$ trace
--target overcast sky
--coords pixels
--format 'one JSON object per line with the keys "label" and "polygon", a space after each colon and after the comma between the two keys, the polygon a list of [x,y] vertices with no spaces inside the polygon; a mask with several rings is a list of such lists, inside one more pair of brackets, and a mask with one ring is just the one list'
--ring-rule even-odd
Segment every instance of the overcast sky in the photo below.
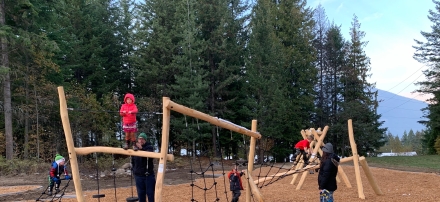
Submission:
{"label": "overcast sky", "polygon": [[371,70],[372,76],[369,82],[375,82],[377,88],[414,99],[424,99],[416,94],[410,93],[420,87],[412,83],[425,80],[422,70],[427,69],[424,65],[413,59],[414,49],[412,46],[415,45],[414,39],[425,40],[420,31],[431,32],[430,26],[433,24],[427,17],[430,9],[435,9],[434,3],[430,0],[309,0],[308,5],[315,8],[320,3],[324,8],[328,17],[329,21],[341,26],[341,30],[346,40],[350,39],[349,31],[354,13],[357,17],[361,24],[361,30],[366,33],[364,40],[369,42],[364,51],[371,60]]}

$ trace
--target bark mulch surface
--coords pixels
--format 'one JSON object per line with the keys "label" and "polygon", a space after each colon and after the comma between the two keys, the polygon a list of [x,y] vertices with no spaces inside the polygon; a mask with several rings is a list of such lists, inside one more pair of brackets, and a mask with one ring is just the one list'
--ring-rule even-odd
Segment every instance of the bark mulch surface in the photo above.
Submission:
{"label": "bark mulch surface", "polygon": [[[341,165],[352,187],[348,188],[342,179],[338,184],[338,190],[334,193],[335,201],[367,201],[382,202],[397,201],[402,202],[425,201],[440,201],[440,194],[438,190],[440,183],[440,174],[433,172],[414,172],[370,167],[373,176],[383,195],[376,195],[361,167],[360,173],[363,187],[358,187],[355,176],[355,171],[353,165]],[[164,185],[162,191],[162,201],[166,202],[197,201],[216,201],[217,197],[221,201],[231,201],[231,195],[228,181],[224,176],[221,167],[214,167],[216,171],[212,175],[212,171],[206,172],[207,178],[197,178],[191,187],[191,180],[195,176],[190,174],[190,169],[166,170]],[[311,201],[319,201],[319,196],[317,182],[318,173],[310,174],[308,172],[301,190],[295,190],[302,174],[298,176],[295,182],[291,185],[292,175],[277,179],[266,186],[260,183],[260,191],[265,201],[272,202]],[[47,175],[36,174],[31,176],[27,176],[0,177],[0,201],[35,201],[47,187]],[[105,194],[105,198],[99,200],[104,201],[124,201],[132,195],[136,196],[136,189],[129,175],[124,176],[117,176],[115,182],[113,176],[107,176],[99,180],[99,194]],[[86,201],[99,201],[93,195],[98,194],[96,180],[85,175],[80,178]],[[263,176],[286,172],[274,167],[264,167],[254,169],[252,174],[254,181]],[[76,201],[73,181],[71,181],[61,201]],[[359,199],[358,190],[363,190],[366,199]],[[245,201],[246,190],[243,190],[239,201]],[[62,187],[67,181],[62,181]],[[116,184],[116,199],[114,184]],[[256,197],[250,201],[257,201]],[[245,175],[242,180],[245,181]]]}

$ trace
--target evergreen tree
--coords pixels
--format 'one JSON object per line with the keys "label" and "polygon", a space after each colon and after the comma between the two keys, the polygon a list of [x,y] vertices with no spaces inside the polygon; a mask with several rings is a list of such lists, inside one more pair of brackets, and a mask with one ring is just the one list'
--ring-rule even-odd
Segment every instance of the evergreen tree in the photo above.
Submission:
{"label": "evergreen tree", "polygon": [[[316,70],[313,64],[315,59],[314,49],[311,43],[314,37],[312,30],[314,25],[311,10],[305,6],[305,1],[276,2],[261,0],[254,7],[252,14],[253,18],[250,25],[252,30],[249,45],[250,55],[246,67],[246,73],[248,85],[248,99],[250,99],[248,107],[259,122],[259,130],[268,138],[267,142],[273,142],[277,147],[263,149],[273,151],[277,159],[282,159],[292,152],[292,147],[294,143],[301,139],[299,133],[302,129],[310,127],[311,119],[314,109],[314,88],[316,76]],[[261,141],[259,148],[264,148]],[[258,156],[262,157],[261,150]]]}
{"label": "evergreen tree", "polygon": [[[261,164],[263,160],[264,151],[271,148],[262,147],[267,138],[272,138],[276,133],[278,127],[271,122],[276,113],[268,106],[274,106],[277,99],[282,99],[282,97],[275,97],[275,93],[284,87],[281,80],[283,71],[277,64],[281,59],[281,44],[275,35],[274,24],[275,15],[270,11],[274,9],[271,1],[265,0],[259,0],[252,10],[252,19],[250,23],[250,28],[252,31],[249,42],[249,55],[246,62],[246,74],[245,78],[246,82],[246,86],[247,102],[245,110],[249,115],[258,120],[258,130],[262,133],[265,140],[258,141],[259,145],[257,152],[258,160]],[[292,138],[289,142],[293,142]]]}
{"label": "evergreen tree", "polygon": [[[14,47],[3,53],[2,62],[8,62],[2,66],[9,69],[5,73],[3,82],[5,95],[4,97],[5,121],[6,143],[6,156],[8,160],[12,158],[13,149],[24,152],[17,156],[27,158],[34,154],[38,157],[41,152],[37,149],[30,147],[34,144],[33,138],[37,132],[37,146],[38,144],[38,133],[32,126],[38,118],[38,102],[43,101],[47,101],[46,96],[38,100],[42,89],[47,90],[47,86],[54,87],[45,79],[49,71],[58,71],[58,66],[52,62],[54,53],[58,50],[56,43],[49,39],[48,35],[53,31],[54,24],[56,24],[54,10],[59,8],[61,4],[42,1],[7,1],[2,3],[3,15],[4,22],[2,39],[7,39],[7,44],[3,43],[2,48]],[[24,134],[15,136],[14,144],[12,141],[13,136],[12,131],[16,134]],[[9,76],[10,72],[17,76],[12,79]],[[11,93],[14,95],[12,100]]]}
{"label": "evergreen tree", "polygon": [[325,83],[324,88],[326,99],[324,107],[327,118],[324,125],[328,125],[331,126],[328,132],[328,136],[331,142],[338,143],[342,145],[348,143],[347,138],[348,133],[346,123],[344,120],[340,120],[338,115],[342,110],[341,104],[343,103],[342,94],[344,86],[341,82],[343,73],[343,69],[346,65],[346,48],[347,44],[341,33],[339,26],[332,24],[326,33],[325,38],[325,52],[326,54],[324,59],[326,68],[324,80]]}
{"label": "evergreen tree", "polygon": [[[195,9],[198,11],[195,26],[199,28],[197,39],[203,42],[204,51],[199,57],[205,63],[201,66],[208,73],[207,77],[208,87],[208,95],[207,99],[208,113],[213,116],[228,120],[228,121],[237,122],[236,118],[239,114],[236,114],[237,107],[240,107],[241,86],[243,81],[241,79],[242,70],[244,66],[244,59],[245,41],[247,35],[244,28],[244,24],[248,17],[245,12],[248,5],[247,2],[240,0],[229,1],[221,0],[211,0],[197,3]],[[217,144],[217,133],[214,127],[211,131],[213,145]],[[215,154],[218,158],[221,152],[217,150]]]}
{"label": "evergreen tree", "polygon": [[438,50],[440,46],[437,41],[440,35],[440,1],[434,0],[433,1],[435,5],[435,9],[429,10],[428,19],[433,23],[431,32],[420,31],[426,42],[419,40],[414,40],[418,44],[412,47],[416,50],[413,57],[418,61],[429,67],[429,69],[423,72],[426,78],[426,81],[418,82],[421,87],[418,91],[419,93],[430,94],[434,96],[428,100],[428,106],[425,110],[427,115],[425,116],[429,120],[421,123],[426,124],[427,131],[424,132],[425,136],[426,145],[430,154],[434,154],[435,152],[434,145],[437,138],[440,137],[440,123],[439,125],[440,117],[440,106],[439,102],[440,98],[440,91],[437,89],[440,82],[439,78],[440,68],[440,56]]}
{"label": "evergreen tree", "polygon": [[[206,79],[207,75],[206,71],[202,67],[203,61],[198,58],[204,50],[201,41],[196,39],[199,29],[195,25],[196,12],[195,7],[196,1],[182,1],[177,4],[176,15],[177,24],[181,25],[176,27],[176,33],[179,38],[177,44],[181,49],[174,57],[174,68],[179,69],[180,74],[174,76],[176,83],[171,85],[173,98],[178,103],[196,110],[203,112],[207,111],[206,103],[208,86]],[[175,133],[174,147],[185,147],[186,151],[192,151],[188,154],[194,155],[197,154],[196,150],[201,149],[195,147],[205,141],[210,142],[210,134],[206,132],[210,124],[203,121],[198,121],[186,116],[178,116],[172,122]],[[174,153],[180,155],[179,149]]]}
{"label": "evergreen tree", "polygon": [[407,146],[410,142],[408,138],[408,133],[405,131],[407,130],[405,130],[403,135],[401,139],[402,144],[403,146]]}
{"label": "evergreen tree", "polygon": [[[344,69],[342,80],[344,87],[342,92],[343,102],[341,105],[342,111],[339,115],[339,120],[346,122],[346,120],[351,119],[353,120],[353,127],[359,154],[374,153],[376,149],[377,149],[384,144],[384,134],[387,128],[380,128],[383,122],[379,121],[381,115],[377,114],[378,101],[377,100],[377,90],[374,90],[375,83],[368,83],[366,79],[370,76],[370,62],[363,49],[366,45],[368,43],[362,40],[366,34],[360,30],[360,24],[356,16],[354,16],[350,33],[351,38],[347,52],[347,65]],[[339,148],[347,148],[343,145],[339,145]],[[343,156],[346,151],[342,151]]]}
{"label": "evergreen tree", "polygon": [[116,22],[118,22],[115,7],[110,0],[85,1],[81,0],[68,1],[68,6],[66,12],[68,16],[65,26],[66,31],[71,37],[68,39],[64,38],[61,40],[69,40],[64,50],[68,51],[64,56],[63,63],[60,64],[66,81],[83,84],[92,92],[96,93],[98,100],[107,92],[116,90],[121,85],[118,80],[124,77],[121,75],[122,61],[122,49],[121,44],[123,41],[117,39]]}
{"label": "evergreen tree", "polygon": [[116,81],[113,81],[111,85],[107,86],[107,92],[111,91],[115,91],[122,95],[129,91],[133,91],[134,69],[134,63],[133,59],[135,52],[134,42],[133,38],[137,28],[133,25],[136,23],[136,5],[134,0],[120,0],[110,9],[113,11],[110,16],[110,21],[115,23],[114,31],[115,33],[115,43],[117,44],[112,44],[112,46],[115,50],[114,54],[119,54],[114,56],[115,59],[111,61],[113,64],[112,71],[119,71],[119,73],[115,75],[115,77],[120,76]]}
{"label": "evergreen tree", "polygon": [[175,28],[183,25],[178,23],[176,19],[176,3],[179,2],[155,0],[140,3],[137,16],[135,40],[134,44],[136,51],[134,56],[135,68],[135,80],[136,86],[135,91],[143,96],[153,97],[156,103],[161,103],[162,97],[166,96],[170,98],[171,94],[170,84],[175,84],[175,80],[174,76],[182,73],[173,65],[174,56],[179,54],[182,48],[177,45],[183,40],[176,32]]}
{"label": "evergreen tree", "polygon": [[329,112],[330,102],[329,104],[330,98],[328,92],[328,78],[331,78],[328,73],[328,68],[326,64],[325,57],[326,59],[325,40],[327,31],[329,28],[329,24],[328,19],[326,15],[325,10],[320,3],[314,11],[314,19],[316,23],[314,29],[314,33],[316,37],[313,41],[313,44],[317,52],[317,57],[315,65],[318,71],[318,81],[316,87],[317,94],[315,104],[316,102],[316,116],[314,119],[316,124],[322,127],[328,124]]}

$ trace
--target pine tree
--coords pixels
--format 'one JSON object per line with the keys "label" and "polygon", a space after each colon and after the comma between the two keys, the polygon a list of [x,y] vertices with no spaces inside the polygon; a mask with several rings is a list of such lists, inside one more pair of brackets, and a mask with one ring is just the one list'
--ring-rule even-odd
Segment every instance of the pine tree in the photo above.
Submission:
{"label": "pine tree", "polygon": [[[244,54],[247,34],[244,28],[248,15],[246,14],[247,2],[240,0],[229,1],[221,0],[211,0],[197,3],[195,7],[198,11],[195,26],[199,28],[197,40],[202,41],[204,50],[199,57],[205,63],[201,66],[208,73],[207,78],[208,86],[207,109],[209,114],[232,122],[236,122],[235,118],[240,116],[235,112],[240,105],[242,83],[241,76],[244,65]],[[213,146],[218,143],[216,130],[212,127],[211,132]],[[220,151],[216,150],[214,155],[220,157]]]}
{"label": "pine tree", "polygon": [[112,4],[112,0],[83,1],[81,0],[72,0],[67,3],[64,26],[65,32],[69,34],[69,38],[66,37],[61,39],[68,41],[63,50],[67,51],[63,57],[63,61],[60,65],[66,81],[73,82],[86,85],[89,90],[97,94],[99,100],[107,92],[115,90],[120,86],[119,79],[124,77],[121,76],[122,60],[121,45],[122,41],[118,41],[116,27],[117,18],[116,5]]}
{"label": "pine tree", "polygon": [[169,87],[171,84],[175,84],[175,76],[181,73],[173,63],[174,56],[179,54],[182,48],[177,45],[183,40],[176,32],[175,28],[182,25],[177,23],[176,14],[176,2],[171,1],[151,0],[140,4],[137,16],[135,40],[134,45],[136,48],[136,52],[133,58],[135,65],[135,81],[136,85],[134,91],[141,95],[155,98],[155,103],[161,103],[162,97],[165,96],[170,97],[172,93]]}
{"label": "pine tree", "polygon": [[[5,73],[3,82],[4,88],[5,129],[6,135],[6,158],[11,160],[13,151],[12,142],[13,137],[12,132],[16,134],[24,134],[15,136],[15,150],[25,151],[18,156],[27,158],[34,154],[37,158],[40,153],[37,149],[30,153],[32,143],[32,135],[36,132],[31,125],[38,113],[37,103],[46,99],[37,100],[37,91],[40,96],[40,89],[46,89],[48,83],[46,77],[49,72],[58,70],[58,66],[52,61],[55,51],[59,51],[57,45],[47,36],[51,34],[55,23],[54,19],[55,13],[52,11],[60,6],[57,2],[52,4],[45,1],[33,1],[32,3],[28,1],[7,1],[2,3],[3,14],[4,22],[2,39],[7,39],[7,43],[2,43],[2,50],[8,46],[14,47],[3,53],[2,62],[8,62],[2,66],[9,69]],[[12,79],[9,76],[10,72],[17,76]],[[8,64],[12,64],[10,69]],[[14,94],[12,99],[10,94]]]}
{"label": "pine tree", "polygon": [[[365,37],[365,32],[361,31],[357,16],[354,16],[350,33],[351,37],[347,52],[347,65],[344,70],[343,76],[341,80],[344,86],[342,93],[343,101],[341,104],[342,111],[339,116],[340,123],[345,122],[349,119],[353,119],[353,126],[355,135],[355,139],[358,147],[359,154],[374,153],[376,149],[377,149],[384,144],[384,138],[385,128],[380,128],[383,122],[379,121],[381,115],[377,114],[378,101],[377,100],[377,90],[374,90],[375,83],[368,83],[366,79],[370,76],[370,61],[363,49],[366,46],[367,42],[361,40]],[[339,145],[339,148],[345,148],[345,145]],[[342,151],[343,156],[345,151]]]}
{"label": "pine tree", "polygon": [[[252,31],[249,44],[250,55],[246,67],[247,86],[249,103],[248,108],[259,121],[259,129],[268,141],[278,145],[274,148],[264,148],[261,141],[259,147],[265,151],[272,150],[277,159],[281,160],[292,152],[292,145],[300,139],[299,132],[306,127],[310,127],[311,115],[314,111],[314,88],[316,76],[316,70],[313,64],[315,51],[311,43],[314,37],[312,31],[314,24],[311,10],[305,7],[305,1],[276,2],[265,0],[260,0],[254,7],[252,14],[253,18],[250,23]],[[259,150],[259,156],[262,157],[264,151]]]}
{"label": "pine tree", "polygon": [[330,98],[328,92],[329,82],[328,84],[328,79],[331,78],[328,72],[328,67],[325,60],[326,56],[325,43],[326,33],[329,28],[329,24],[327,16],[324,9],[320,3],[314,11],[314,19],[316,23],[314,29],[315,39],[313,40],[313,44],[316,50],[317,56],[316,63],[315,65],[317,69],[318,73],[318,81],[316,87],[317,94],[315,104],[316,102],[316,113],[314,121],[317,125],[322,127],[328,124],[329,112],[330,102],[329,104]]}
{"label": "pine tree", "polygon": [[[181,1],[177,4],[176,11],[176,19],[179,26],[176,27],[176,33],[179,39],[176,45],[182,49],[174,56],[173,65],[182,73],[174,76],[176,84],[171,84],[173,100],[180,104],[205,113],[207,109],[206,104],[208,85],[206,78],[207,74],[202,67],[203,63],[199,58],[204,49],[200,40],[196,39],[199,29],[195,26],[196,12],[195,7],[196,1]],[[197,154],[196,150],[201,149],[195,147],[205,141],[210,142],[210,134],[205,132],[209,125],[207,122],[199,121],[189,117],[183,116],[176,116],[176,119],[172,120],[172,124],[174,125],[175,133],[174,147],[185,147],[186,151],[193,155]],[[179,150],[175,150],[175,154],[181,155]]]}
{"label": "pine tree", "polygon": [[342,110],[341,104],[343,103],[342,97],[343,87],[341,81],[343,73],[343,69],[346,65],[346,48],[347,44],[341,33],[339,26],[332,24],[326,33],[325,40],[325,62],[326,70],[324,79],[325,83],[323,91],[324,91],[327,99],[324,106],[326,110],[326,114],[327,118],[325,124],[331,126],[328,135],[331,142],[343,144],[348,143],[347,138],[348,131],[344,120],[340,120],[338,115]]}
{"label": "pine tree", "polygon": [[[276,101],[275,92],[284,87],[279,83],[284,83],[280,80],[283,72],[281,67],[277,66],[277,62],[281,60],[281,44],[275,35],[274,22],[275,17],[271,11],[274,7],[269,0],[261,0],[253,7],[252,14],[253,17],[250,23],[250,28],[252,31],[249,42],[249,55],[246,62],[245,77],[246,83],[245,87],[247,96],[246,108],[245,109],[249,115],[258,120],[259,125],[258,130],[263,134],[265,139],[273,137],[276,133],[277,127],[271,122],[276,112],[271,110],[270,106],[274,106]],[[271,148],[265,148],[262,143],[266,140],[257,142],[260,144],[257,153],[259,163],[263,162],[263,152]],[[293,142],[293,139],[289,141]]]}
{"label": "pine tree", "polygon": [[417,91],[421,93],[434,95],[428,100],[429,102],[426,112],[428,120],[427,122],[420,122],[426,125],[427,131],[424,131],[426,143],[428,147],[428,151],[431,155],[435,153],[434,145],[437,138],[440,137],[440,126],[439,122],[440,106],[439,102],[440,98],[440,92],[437,87],[440,82],[438,78],[440,71],[440,56],[438,50],[440,46],[437,41],[440,35],[440,1],[434,0],[433,1],[435,5],[435,9],[429,10],[428,19],[433,23],[431,32],[420,31],[426,42],[415,40],[417,45],[412,47],[416,50],[413,57],[420,62],[429,67],[429,69],[423,72],[427,80],[418,83],[416,83],[422,87]]}

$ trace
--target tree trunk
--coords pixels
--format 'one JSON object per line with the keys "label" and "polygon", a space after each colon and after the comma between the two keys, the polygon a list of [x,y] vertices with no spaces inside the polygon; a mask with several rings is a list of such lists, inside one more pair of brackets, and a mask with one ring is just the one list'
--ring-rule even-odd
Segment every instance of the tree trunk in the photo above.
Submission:
{"label": "tree trunk", "polygon": [[39,138],[39,122],[38,105],[38,100],[36,92],[36,88],[34,84],[35,103],[36,111],[36,137],[37,145],[36,143],[37,147],[37,159],[39,160],[40,149]]}
{"label": "tree trunk", "polygon": [[[4,36],[0,39],[1,43],[1,65],[6,71],[6,72],[3,78],[4,102],[5,131],[6,147],[6,160],[12,160],[13,156],[13,146],[12,123],[12,116],[11,97],[10,80],[10,76],[8,68],[9,64],[7,45],[7,40]],[[5,25],[5,0],[2,0],[0,8],[0,24],[1,26]]]}
{"label": "tree trunk", "polygon": [[28,85],[29,77],[28,79],[29,68],[27,54],[26,56],[26,67],[27,71],[25,73],[25,100],[26,104],[25,117],[25,128],[24,149],[24,153],[23,155],[24,159],[28,159],[29,155],[29,92]]}

